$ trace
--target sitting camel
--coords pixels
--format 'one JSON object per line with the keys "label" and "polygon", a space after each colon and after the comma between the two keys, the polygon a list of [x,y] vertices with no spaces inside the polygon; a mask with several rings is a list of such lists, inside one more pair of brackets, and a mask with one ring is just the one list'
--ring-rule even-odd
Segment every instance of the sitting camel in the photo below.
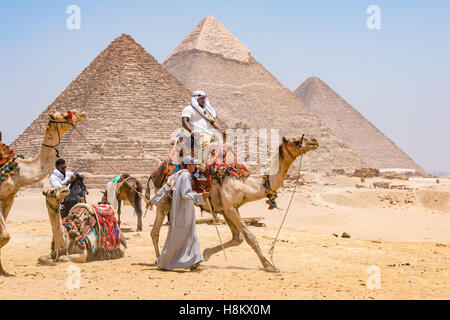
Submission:
{"label": "sitting camel", "polygon": [[[14,175],[11,175],[8,180],[0,182],[0,250],[10,241],[10,234],[7,232],[6,223],[7,218],[13,204],[15,196],[20,188],[39,182],[49,175],[57,158],[57,149],[65,133],[74,125],[86,119],[86,114],[82,111],[76,111],[70,111],[62,113],[58,112],[49,114],[50,119],[46,127],[42,144],[38,155],[31,159],[23,159],[17,158],[13,165],[16,167]],[[3,268],[0,259],[0,276],[11,276]]]}
{"label": "sitting camel", "polygon": [[81,203],[77,204],[71,209],[70,213],[83,214],[83,209],[86,209],[88,214],[80,220],[83,226],[77,225],[81,229],[88,230],[80,243],[80,237],[70,236],[65,226],[68,226],[70,215],[62,220],[59,209],[61,203],[69,193],[69,188],[65,187],[42,192],[46,198],[46,204],[50,221],[52,228],[53,237],[52,254],[41,256],[38,260],[40,264],[54,264],[54,262],[68,262],[83,263],[89,260],[103,260],[111,258],[120,258],[124,256],[126,245],[125,241],[118,227],[116,229],[121,237],[120,248],[116,249],[113,257],[106,257],[101,254],[100,233],[99,219],[94,208],[90,204]]}
{"label": "sitting camel", "polygon": [[[268,190],[264,185],[267,178],[270,191],[274,191],[281,187],[289,168],[297,157],[309,151],[317,149],[319,145],[316,139],[304,137],[305,138],[292,138],[288,139],[283,137],[282,142],[279,147],[279,151],[277,155],[278,159],[274,159],[273,164],[277,164],[278,168],[272,168],[268,176],[250,174],[249,176],[237,178],[232,176],[226,176],[222,182],[212,178],[210,197],[214,213],[218,213],[224,215],[225,220],[231,230],[232,236],[231,240],[223,244],[225,248],[236,246],[242,243],[245,239],[256,253],[260,260],[266,272],[278,272],[277,268],[269,262],[262,252],[255,237],[243,221],[238,210],[245,203],[262,199],[266,196]],[[158,204],[155,220],[151,233],[153,243],[156,256],[159,257],[160,253],[159,248],[159,233],[165,215],[169,213],[171,208],[171,200],[166,194]],[[203,252],[204,261],[208,261],[211,256],[222,250],[221,244],[215,247],[206,249]],[[146,195],[147,199],[150,199],[150,190],[147,188]],[[202,210],[209,211],[208,205],[202,205]],[[146,187],[149,188],[149,182]]]}

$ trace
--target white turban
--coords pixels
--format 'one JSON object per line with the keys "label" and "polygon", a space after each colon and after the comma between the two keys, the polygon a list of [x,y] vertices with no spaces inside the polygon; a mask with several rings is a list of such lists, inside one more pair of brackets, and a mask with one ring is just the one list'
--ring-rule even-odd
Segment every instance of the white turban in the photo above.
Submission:
{"label": "white turban", "polygon": [[204,106],[207,111],[207,114],[205,114],[203,109],[199,106],[197,99],[200,97],[206,97],[206,96],[205,92],[201,91],[195,91],[191,100],[191,106],[194,108],[201,114],[211,121],[215,121],[216,116],[216,112],[212,107],[209,102],[208,98],[205,99],[205,104]]}

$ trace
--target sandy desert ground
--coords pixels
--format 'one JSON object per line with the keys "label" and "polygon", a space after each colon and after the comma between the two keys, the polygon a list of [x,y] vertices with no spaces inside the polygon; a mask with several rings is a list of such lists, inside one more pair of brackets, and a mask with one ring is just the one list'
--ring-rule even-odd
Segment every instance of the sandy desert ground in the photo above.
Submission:
{"label": "sandy desert ground", "polygon": [[[67,284],[71,263],[61,263],[55,266],[39,266],[36,258],[49,252],[51,231],[44,199],[39,189],[27,189],[19,193],[8,220],[8,228],[13,238],[2,251],[2,259],[6,270],[17,276],[0,279],[0,299],[450,299],[450,179],[441,179],[440,184],[435,184],[435,179],[389,180],[393,184],[404,184],[412,190],[355,188],[355,184],[360,182],[359,178],[350,178],[343,176],[307,176],[308,183],[299,187],[275,251],[274,260],[281,273],[273,274],[262,271],[257,256],[245,242],[238,247],[227,249],[228,261],[220,252],[203,264],[203,270],[199,272],[184,271],[166,272],[158,271],[154,263],[155,257],[149,234],[155,213],[150,211],[144,219],[144,232],[135,232],[136,220],[130,207],[125,207],[122,228],[129,243],[125,258],[119,260],[93,262],[75,265],[81,269],[81,285],[79,289],[68,289]],[[256,236],[264,253],[268,253],[284,212],[268,211],[265,200],[244,205],[240,213],[245,217],[264,217],[265,227],[250,227]],[[205,248],[219,244],[213,225],[199,224],[198,229],[201,246]],[[290,189],[286,189],[279,195],[279,208],[286,209],[291,194]],[[371,265],[380,270],[380,285],[379,289],[369,286],[373,277]],[[100,190],[90,190],[89,202],[96,203],[100,198]],[[230,234],[226,225],[219,225],[222,239],[228,239]],[[366,179],[366,185],[382,180],[378,178]],[[161,247],[168,227],[162,227]],[[343,232],[350,234],[352,238],[341,238]]]}

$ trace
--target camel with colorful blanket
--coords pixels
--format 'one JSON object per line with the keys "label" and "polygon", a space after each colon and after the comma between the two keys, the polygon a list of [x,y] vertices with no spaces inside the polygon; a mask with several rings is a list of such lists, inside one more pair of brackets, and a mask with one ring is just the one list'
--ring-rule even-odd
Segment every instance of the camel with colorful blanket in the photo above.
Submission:
{"label": "camel with colorful blanket", "polygon": [[[287,174],[288,170],[296,158],[307,152],[317,149],[319,145],[316,139],[307,137],[297,138],[289,138],[283,137],[278,149],[279,150],[272,162],[273,167],[266,175],[249,174],[242,166],[218,166],[220,173],[219,179],[211,179],[210,192],[210,200],[214,213],[222,214],[232,233],[232,239],[223,244],[224,248],[240,245],[245,240],[256,253],[262,264],[265,271],[270,272],[278,272],[277,268],[264,256],[254,235],[245,224],[239,213],[239,208],[246,203],[258,200],[267,197],[267,202],[272,209],[275,205],[276,190],[281,187]],[[151,233],[156,257],[160,256],[159,243],[159,232],[165,216],[171,211],[171,196],[167,194],[158,202],[155,220]],[[156,189],[160,188],[167,177],[168,162],[161,164],[151,175],[147,183],[146,197],[150,200],[150,181],[152,180]],[[222,246],[218,245],[212,248],[208,248],[203,251],[204,261],[208,261],[211,256],[222,250]],[[203,205],[201,210],[210,211],[209,206]]]}
{"label": "camel with colorful blanket", "polygon": [[50,255],[41,256],[38,260],[40,264],[52,265],[56,262],[68,262],[83,263],[87,261],[117,259],[123,257],[127,246],[126,242],[116,220],[113,208],[108,203],[102,203],[98,205],[93,205],[82,203],[75,205],[70,211],[69,215],[62,220],[59,209],[61,203],[70,192],[68,187],[61,188],[43,192],[46,198],[46,204],[50,221],[52,228],[53,238]]}
{"label": "camel with colorful blanket", "polygon": [[[7,230],[6,225],[6,221],[14,201],[14,198],[20,188],[42,181],[49,174],[53,167],[58,153],[57,148],[60,143],[63,136],[71,127],[86,119],[86,115],[83,111],[77,110],[76,111],[58,112],[49,114],[50,119],[46,127],[42,144],[38,155],[30,159],[25,159],[13,153],[13,151],[1,144],[2,153],[1,158],[7,162],[2,161],[0,171],[0,250],[10,241],[10,235]],[[12,276],[3,269],[0,257],[0,276]]]}

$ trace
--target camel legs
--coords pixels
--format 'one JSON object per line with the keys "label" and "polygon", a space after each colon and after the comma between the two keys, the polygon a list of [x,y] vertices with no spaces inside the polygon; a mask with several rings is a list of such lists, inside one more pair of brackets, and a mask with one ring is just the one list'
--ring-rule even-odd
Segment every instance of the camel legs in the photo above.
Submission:
{"label": "camel legs", "polygon": [[77,253],[65,255],[60,256],[57,261],[60,262],[68,262],[81,263],[85,263],[88,255],[87,250],[83,250],[81,253]]}
{"label": "camel legs", "polygon": [[13,203],[15,197],[11,197],[3,200],[4,201],[0,201],[0,276],[12,276],[14,275],[8,273],[3,269],[1,261],[1,248],[5,246],[9,241],[10,239],[10,235],[7,230],[6,225],[6,220]]}
{"label": "camel legs", "polygon": [[150,234],[153,242],[156,259],[158,258],[160,254],[159,247],[159,239],[160,229],[163,223],[165,215],[162,206],[157,206],[156,214],[154,223]]}
{"label": "camel legs", "polygon": [[38,258],[38,263],[44,265],[55,265],[54,261],[53,260],[51,255],[49,254],[47,255],[45,255]]}
{"label": "camel legs", "polygon": [[134,203],[132,204],[134,205],[132,205],[135,211],[135,213],[137,216],[137,227],[136,231],[140,231],[144,230],[142,228],[142,211],[138,210],[136,207]]}
{"label": "camel legs", "polygon": [[142,212],[140,215],[137,213],[138,218],[137,225],[137,231],[141,231],[143,230],[142,225]]}
{"label": "camel legs", "polygon": [[[81,263],[85,263],[87,258],[87,250],[83,250],[83,252],[82,253],[78,253],[60,256],[57,260],[57,262],[68,262]],[[47,255],[39,257],[38,261],[40,264],[47,265],[55,265],[55,263],[53,260],[51,255]]]}
{"label": "camel legs", "polygon": [[[232,235],[232,239],[224,243],[224,248],[227,248],[240,245],[244,240],[243,236],[242,235],[237,228],[225,214],[224,216],[225,220],[231,231]],[[208,248],[203,251],[203,257],[205,262],[209,260],[210,257],[216,253],[221,251],[222,249],[222,245],[218,245],[212,248]]]}
{"label": "camel legs", "polygon": [[261,250],[254,234],[250,231],[241,218],[237,209],[231,207],[225,210],[225,214],[233,224],[237,227],[238,231],[242,233],[246,241],[252,248],[255,252],[260,260],[263,266],[265,271],[270,272],[277,272],[279,271],[264,255]]}
{"label": "camel legs", "polygon": [[121,212],[121,200],[118,200],[118,224],[119,228],[120,228],[121,224],[121,218],[120,220]]}

